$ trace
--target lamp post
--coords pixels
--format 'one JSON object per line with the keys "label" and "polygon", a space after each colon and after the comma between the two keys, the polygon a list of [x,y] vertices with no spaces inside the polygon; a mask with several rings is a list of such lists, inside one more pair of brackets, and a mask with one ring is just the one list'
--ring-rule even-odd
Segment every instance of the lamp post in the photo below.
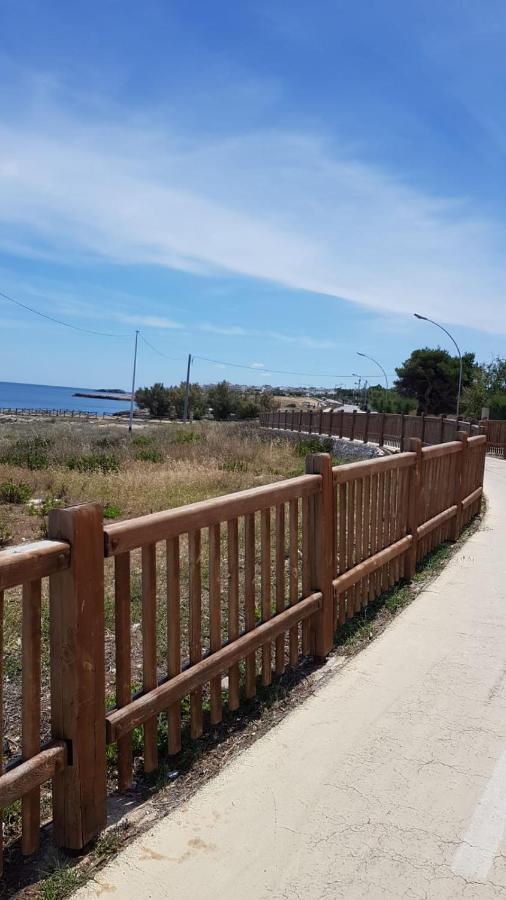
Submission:
{"label": "lamp post", "polygon": [[357,355],[358,355],[371,361],[377,365],[382,372],[385,379],[385,400],[386,400],[389,387],[387,374],[385,370],[381,364],[377,360],[362,352],[357,351]]}
{"label": "lamp post", "polygon": [[413,314],[417,319],[427,321],[439,328],[450,338],[456,348],[459,358],[459,375],[457,399],[456,414],[458,420],[459,415],[462,383],[462,357],[460,349],[457,343],[449,331],[441,325],[428,317],[415,313]]}

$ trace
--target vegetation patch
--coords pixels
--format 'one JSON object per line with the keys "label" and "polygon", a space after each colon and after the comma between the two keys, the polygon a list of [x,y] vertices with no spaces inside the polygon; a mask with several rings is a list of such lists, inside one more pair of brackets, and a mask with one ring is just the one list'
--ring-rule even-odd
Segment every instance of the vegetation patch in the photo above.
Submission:
{"label": "vegetation patch", "polygon": [[9,480],[0,483],[0,503],[22,504],[26,503],[32,495],[32,490],[30,486],[24,482],[16,482]]}

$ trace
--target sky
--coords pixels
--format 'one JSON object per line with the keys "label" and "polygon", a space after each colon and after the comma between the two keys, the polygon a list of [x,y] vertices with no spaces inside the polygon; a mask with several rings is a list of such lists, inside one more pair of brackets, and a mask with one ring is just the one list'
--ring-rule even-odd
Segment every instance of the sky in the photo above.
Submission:
{"label": "sky", "polygon": [[202,382],[221,380],[259,384],[350,385],[358,373],[374,384],[383,376],[377,366],[357,356],[357,350],[378,359],[390,377],[415,346],[453,346],[434,325],[414,319],[414,311],[433,318],[449,329],[462,349],[485,361],[506,352],[506,104],[506,8],[502,1],[408,0],[254,0],[201,2],[161,0],[0,1],[0,292],[85,332],[58,325],[0,297],[0,380],[69,385],[129,387],[135,330],[140,328],[138,383],[176,383],[184,378],[188,352],[193,355],[192,378]]}

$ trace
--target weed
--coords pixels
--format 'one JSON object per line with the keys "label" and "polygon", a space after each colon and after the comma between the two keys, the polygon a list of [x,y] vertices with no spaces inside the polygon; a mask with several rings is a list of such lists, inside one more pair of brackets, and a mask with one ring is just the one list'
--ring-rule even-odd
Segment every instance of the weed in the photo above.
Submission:
{"label": "weed", "polygon": [[12,538],[13,534],[7,523],[7,520],[5,514],[0,512],[0,548],[5,546]]}
{"label": "weed", "polygon": [[115,455],[108,453],[98,452],[96,453],[84,454],[80,456],[69,456],[66,461],[67,468],[81,472],[91,473],[100,471],[104,473],[114,472],[119,470],[119,462]]}
{"label": "weed", "polygon": [[183,430],[177,431],[174,437],[174,442],[178,444],[185,444],[198,443],[204,441],[205,437],[202,431],[192,430]]}
{"label": "weed", "polygon": [[40,897],[44,900],[62,900],[70,895],[83,881],[83,874],[67,863],[62,863],[40,883]]}
{"label": "weed", "polygon": [[150,446],[154,441],[153,435],[141,434],[133,437],[131,442],[134,447],[143,447]]}
{"label": "weed", "polygon": [[138,449],[135,455],[136,460],[146,462],[159,463],[163,461],[163,456],[161,452],[156,449],[151,447],[144,448]]}
{"label": "weed", "polygon": [[6,503],[19,504],[26,503],[31,496],[32,490],[30,486],[23,482],[16,483],[12,481],[7,481],[0,483],[0,502]]}
{"label": "weed", "polygon": [[19,438],[4,452],[0,458],[0,462],[34,470],[46,469],[49,464],[49,450],[52,443],[50,439],[36,434],[35,436],[26,438]]}
{"label": "weed", "polygon": [[121,515],[122,511],[120,507],[113,504],[108,504],[104,506],[103,512],[104,518],[109,519],[116,519]]}
{"label": "weed", "polygon": [[318,452],[332,453],[333,449],[333,442],[331,438],[319,438],[315,437],[313,438],[309,437],[301,441],[297,445],[297,452],[299,456],[304,457],[311,453],[320,453]]}

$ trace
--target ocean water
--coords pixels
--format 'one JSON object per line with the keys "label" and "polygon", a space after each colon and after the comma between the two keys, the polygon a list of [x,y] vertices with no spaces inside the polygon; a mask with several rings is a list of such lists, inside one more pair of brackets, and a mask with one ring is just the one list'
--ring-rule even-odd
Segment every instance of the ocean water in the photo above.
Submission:
{"label": "ocean water", "polygon": [[0,382],[0,408],[69,410],[86,412],[111,414],[115,412],[129,410],[129,403],[125,401],[117,401],[86,398],[72,396],[76,391],[91,390],[86,388],[4,382]]}

